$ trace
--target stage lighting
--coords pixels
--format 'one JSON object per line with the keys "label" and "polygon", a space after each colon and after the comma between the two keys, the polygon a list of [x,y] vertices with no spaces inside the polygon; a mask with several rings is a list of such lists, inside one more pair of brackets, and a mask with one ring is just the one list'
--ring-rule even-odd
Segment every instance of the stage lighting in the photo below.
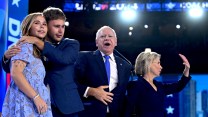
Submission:
{"label": "stage lighting", "polygon": [[69,22],[67,20],[65,23],[65,26],[69,27],[67,26],[69,26]]}
{"label": "stage lighting", "polygon": [[124,10],[123,12],[122,10],[121,16],[124,21],[130,22],[135,20],[136,18],[136,11],[134,10]]}
{"label": "stage lighting", "polygon": [[129,30],[133,30],[133,27],[129,27]]}
{"label": "stage lighting", "polygon": [[189,11],[189,15],[193,18],[199,18],[203,16],[203,9],[201,8],[191,8]]}
{"label": "stage lighting", "polygon": [[147,30],[148,27],[147,23],[146,25],[145,23],[144,28],[146,28]]}
{"label": "stage lighting", "polygon": [[132,32],[129,32],[129,36],[132,36]]}
{"label": "stage lighting", "polygon": [[181,26],[178,24],[176,26],[177,29],[180,29]]}
{"label": "stage lighting", "polygon": [[144,50],[145,53],[151,52],[151,48],[145,48],[145,52]]}

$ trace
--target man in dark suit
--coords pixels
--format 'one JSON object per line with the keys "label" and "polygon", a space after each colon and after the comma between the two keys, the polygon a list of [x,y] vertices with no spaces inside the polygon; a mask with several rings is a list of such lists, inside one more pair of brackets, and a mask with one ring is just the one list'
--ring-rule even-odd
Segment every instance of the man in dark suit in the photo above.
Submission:
{"label": "man in dark suit", "polygon": [[[77,59],[79,51],[79,42],[73,39],[63,38],[65,29],[65,24],[66,18],[64,14],[61,9],[52,7],[49,7],[43,11],[43,14],[46,19],[48,28],[48,33],[45,39],[46,40],[45,42],[38,39],[34,37],[22,37],[21,42],[27,42],[35,44],[41,51],[42,49],[43,61],[46,68],[46,76],[44,81],[47,86],[48,84],[51,94],[51,100],[52,112],[54,117],[76,117],[78,116],[78,112],[83,110],[83,105],[80,98],[77,88],[77,86],[74,81],[74,64]],[[9,59],[8,57],[4,56],[2,60],[3,60],[3,66],[5,70],[9,70],[6,67],[6,63],[9,63],[4,59]],[[6,52],[5,55],[8,53],[10,52]],[[10,51],[12,50],[7,50]]]}
{"label": "man in dark suit", "polygon": [[[91,52],[80,52],[79,57],[75,65],[76,80],[78,85],[78,89],[82,98],[84,104],[85,110],[80,113],[80,117],[122,117],[122,112],[123,112],[126,89],[129,78],[130,77],[131,65],[119,57],[114,55],[114,49],[117,44],[117,39],[116,34],[114,30],[108,26],[103,26],[97,31],[96,36],[96,45],[98,48],[98,50]],[[104,57],[109,55],[110,71],[109,75],[105,66],[106,59]]]}

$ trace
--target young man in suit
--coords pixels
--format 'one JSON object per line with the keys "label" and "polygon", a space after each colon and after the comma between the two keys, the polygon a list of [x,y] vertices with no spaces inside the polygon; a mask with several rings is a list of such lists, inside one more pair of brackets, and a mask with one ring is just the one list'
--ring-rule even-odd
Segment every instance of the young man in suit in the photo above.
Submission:
{"label": "young man in suit", "polygon": [[[77,86],[74,81],[74,64],[77,59],[79,52],[79,42],[73,39],[63,38],[65,30],[65,24],[66,18],[62,10],[58,8],[52,7],[48,7],[42,12],[46,20],[48,28],[48,32],[44,42],[34,37],[22,37],[19,42],[27,42],[35,44],[42,52],[43,60],[46,70],[46,76],[44,82],[46,85],[50,87],[52,112],[54,117],[78,117],[78,112],[83,110],[83,105],[81,101],[80,97],[78,93]],[[4,69],[8,71],[6,64],[10,64],[5,60],[14,55],[13,54],[17,53],[18,47],[14,47],[13,50],[9,49],[5,54],[2,60]]]}
{"label": "young man in suit", "polygon": [[[75,65],[76,80],[78,85],[78,89],[82,98],[84,104],[85,110],[80,113],[80,117],[122,117],[124,110],[124,103],[127,84],[129,80],[130,75],[132,66],[128,63],[119,57],[114,55],[114,49],[117,45],[117,39],[115,31],[111,27],[107,26],[103,26],[97,31],[96,36],[96,46],[99,48],[95,51],[85,52],[80,52],[80,55]],[[105,67],[105,62],[108,60],[109,61],[110,69]],[[105,58],[106,55],[108,58]]]}

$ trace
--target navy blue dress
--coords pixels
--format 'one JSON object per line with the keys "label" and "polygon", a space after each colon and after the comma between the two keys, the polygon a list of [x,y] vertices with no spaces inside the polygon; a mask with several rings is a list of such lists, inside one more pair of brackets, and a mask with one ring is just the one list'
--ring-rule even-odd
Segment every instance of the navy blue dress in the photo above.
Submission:
{"label": "navy blue dress", "polygon": [[129,117],[132,116],[132,112],[133,113],[137,114],[133,117],[165,117],[166,113],[166,112],[164,109],[164,102],[166,95],[179,92],[180,91],[184,88],[191,78],[192,77],[188,77],[182,76],[182,77],[179,81],[175,83],[167,84],[154,80],[154,83],[157,88],[157,92],[144,78],[140,77],[138,77],[138,81],[131,82],[131,84],[129,84],[127,99],[127,105],[125,115],[125,117]]}

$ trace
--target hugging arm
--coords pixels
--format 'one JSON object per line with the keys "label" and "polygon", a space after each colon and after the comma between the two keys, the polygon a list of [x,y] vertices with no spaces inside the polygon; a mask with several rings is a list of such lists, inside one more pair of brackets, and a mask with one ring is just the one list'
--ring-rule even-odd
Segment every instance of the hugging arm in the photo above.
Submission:
{"label": "hugging arm", "polygon": [[10,67],[9,69],[10,61],[11,57],[12,57],[21,51],[20,46],[14,45],[7,50],[5,52],[2,58],[2,66],[4,70],[6,73],[10,73]]}

